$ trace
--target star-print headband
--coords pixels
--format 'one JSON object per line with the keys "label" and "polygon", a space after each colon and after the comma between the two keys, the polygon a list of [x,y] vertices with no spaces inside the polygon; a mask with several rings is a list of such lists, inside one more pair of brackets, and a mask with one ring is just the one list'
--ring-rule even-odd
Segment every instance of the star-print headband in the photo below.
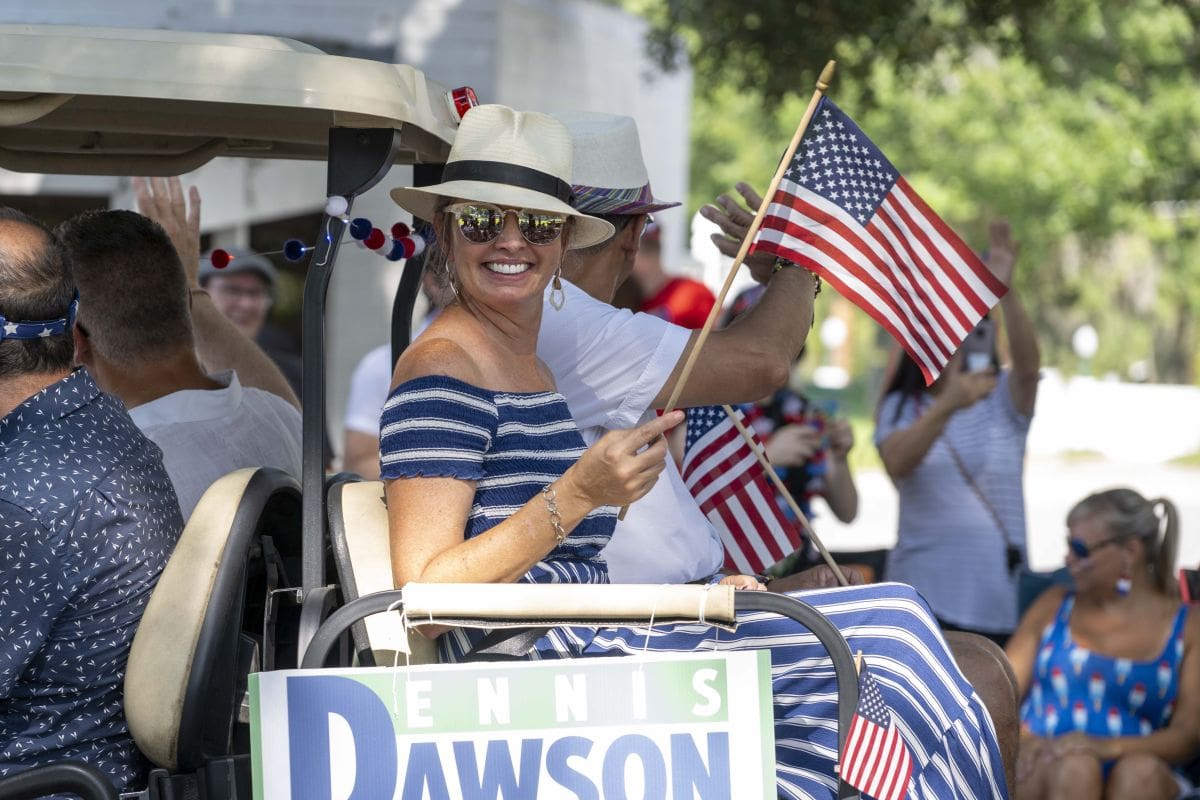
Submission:
{"label": "star-print headband", "polygon": [[75,320],[79,302],[79,295],[76,291],[70,304],[66,316],[55,319],[39,321],[12,321],[0,314],[0,340],[11,339],[29,340],[48,337],[65,333],[69,331]]}

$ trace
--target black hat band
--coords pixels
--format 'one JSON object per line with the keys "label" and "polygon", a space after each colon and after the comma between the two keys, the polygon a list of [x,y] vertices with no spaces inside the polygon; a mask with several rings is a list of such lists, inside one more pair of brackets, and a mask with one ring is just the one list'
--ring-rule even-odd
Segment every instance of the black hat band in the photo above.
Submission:
{"label": "black hat band", "polygon": [[442,182],[461,181],[479,181],[509,185],[534,191],[551,196],[568,205],[573,205],[574,194],[570,185],[553,175],[523,166],[500,162],[477,160],[462,160],[449,163],[443,168]]}

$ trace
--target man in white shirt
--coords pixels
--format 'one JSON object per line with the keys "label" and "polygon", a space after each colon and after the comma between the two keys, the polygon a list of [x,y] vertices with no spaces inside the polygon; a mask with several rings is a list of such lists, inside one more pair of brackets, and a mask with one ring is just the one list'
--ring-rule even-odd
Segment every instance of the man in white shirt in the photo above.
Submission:
{"label": "man in white shirt", "polygon": [[[212,481],[238,468],[272,466],[299,476],[301,464],[301,420],[296,400],[284,377],[259,348],[225,320],[196,282],[197,256],[182,257],[168,233],[154,221],[130,210],[87,212],[63,223],[57,231],[71,255],[81,303],[76,329],[76,361],[88,367],[100,388],[120,398],[141,430],[160,447],[185,520]],[[192,216],[185,213],[177,179],[139,184],[143,208],[156,200],[166,206],[155,215],[173,225],[185,241],[198,240],[198,195],[192,194]]]}
{"label": "man in white shirt", "polygon": [[[565,301],[561,312],[545,304],[537,352],[550,368],[586,441],[591,444],[607,430],[637,426],[663,407],[699,334],[649,314],[619,310],[608,304],[620,284],[630,275],[649,214],[678,205],[653,198],[632,118],[583,111],[555,114],[570,129],[575,141],[574,181],[577,207],[614,225],[615,237],[593,248],[571,251],[563,265]],[[808,271],[793,266],[773,273],[773,259],[754,255],[746,263],[757,280],[767,285],[760,302],[729,327],[711,332],[677,404],[682,407],[748,402],[769,395],[783,385],[811,326],[815,279]],[[604,553],[613,583],[686,582],[714,575],[725,561],[719,537],[692,497],[670,459],[662,477],[649,494],[631,506]],[[701,213],[734,234],[746,230],[752,216],[726,196],[717,200],[724,208],[708,207]],[[826,568],[810,573],[808,586],[830,585],[831,573]],[[740,241],[721,235],[715,242],[727,254],[735,253]],[[749,204],[759,200],[748,186],[739,187]]]}

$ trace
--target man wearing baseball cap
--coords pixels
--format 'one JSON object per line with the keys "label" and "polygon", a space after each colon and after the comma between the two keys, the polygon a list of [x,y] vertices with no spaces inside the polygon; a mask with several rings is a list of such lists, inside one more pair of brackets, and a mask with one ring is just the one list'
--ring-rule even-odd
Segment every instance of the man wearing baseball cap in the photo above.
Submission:
{"label": "man wearing baseball cap", "polygon": [[272,302],[278,279],[277,270],[267,257],[253,253],[244,248],[230,247],[225,249],[233,258],[223,269],[216,269],[209,257],[202,258],[199,265],[198,282],[211,296],[214,304],[249,340],[256,340],[263,327]]}

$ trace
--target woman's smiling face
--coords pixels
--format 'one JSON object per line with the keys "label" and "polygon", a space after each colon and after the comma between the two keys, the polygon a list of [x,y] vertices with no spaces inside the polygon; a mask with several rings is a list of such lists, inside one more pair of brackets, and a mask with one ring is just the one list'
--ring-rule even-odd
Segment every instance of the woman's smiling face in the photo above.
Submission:
{"label": "woman's smiling face", "polygon": [[450,254],[451,267],[461,295],[488,306],[503,306],[540,303],[545,289],[562,262],[566,240],[569,235],[569,223],[564,223],[562,232],[546,244],[531,244],[518,224],[519,209],[499,207],[503,213],[503,224],[495,238],[483,243],[472,242],[464,233],[463,227],[471,223],[454,210],[464,204],[458,203],[447,208],[449,226],[453,243]]}

